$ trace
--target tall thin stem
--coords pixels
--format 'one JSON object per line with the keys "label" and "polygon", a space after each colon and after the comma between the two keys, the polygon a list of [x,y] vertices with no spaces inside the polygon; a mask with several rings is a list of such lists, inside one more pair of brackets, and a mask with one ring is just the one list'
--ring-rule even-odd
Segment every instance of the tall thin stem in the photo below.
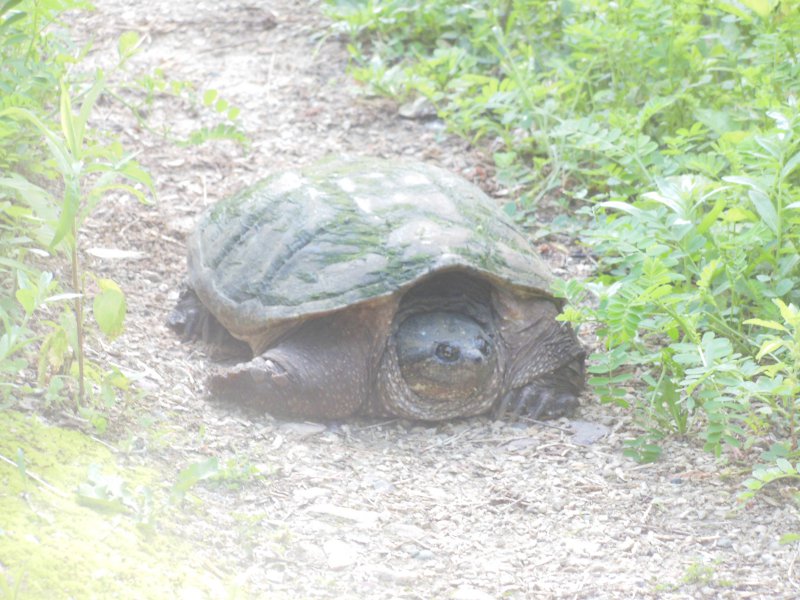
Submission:
{"label": "tall thin stem", "polygon": [[84,371],[84,341],[83,318],[83,301],[84,295],[80,280],[77,240],[77,230],[76,223],[73,221],[72,230],[71,259],[72,287],[76,295],[74,303],[74,307],[76,326],[78,373],[78,405],[82,407],[85,394]]}

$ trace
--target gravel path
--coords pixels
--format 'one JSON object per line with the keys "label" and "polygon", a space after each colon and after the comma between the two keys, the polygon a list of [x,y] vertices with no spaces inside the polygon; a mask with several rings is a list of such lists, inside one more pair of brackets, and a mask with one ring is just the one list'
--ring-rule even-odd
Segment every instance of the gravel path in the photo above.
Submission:
{"label": "gravel path", "polygon": [[[74,17],[80,35],[96,40],[91,56],[100,65],[113,54],[118,35],[131,29],[142,35],[142,50],[127,67],[132,74],[162,69],[169,79],[192,81],[200,90],[213,89],[242,111],[242,123],[253,143],[248,150],[227,142],[185,148],[165,142],[112,102],[99,108],[100,125],[112,128],[155,176],[159,199],[148,206],[121,197],[104,202],[86,228],[84,246],[140,251],[142,260],[87,258],[89,269],[116,279],[127,292],[130,309],[127,333],[107,350],[138,379],[144,396],[126,410],[130,427],[121,434],[136,451],[127,459],[160,468],[171,482],[180,468],[213,455],[231,463],[229,486],[196,486],[184,519],[161,525],[202,546],[210,564],[234,563],[233,577],[245,597],[340,598],[791,598],[799,596],[795,546],[779,546],[779,535],[797,529],[797,512],[788,494],[777,488],[745,507],[736,507],[743,471],[723,465],[689,442],[666,442],[663,462],[642,467],[622,457],[622,440],[635,434],[627,413],[585,399],[580,419],[608,427],[608,435],[589,445],[578,444],[565,420],[548,427],[476,419],[433,426],[403,422],[355,421],[327,426],[282,422],[207,402],[202,389],[208,363],[199,348],[179,344],[162,325],[185,269],[183,239],[202,208],[277,168],[305,164],[327,154],[347,152],[385,156],[412,155],[461,173],[496,195],[503,195],[480,152],[444,132],[439,122],[401,119],[393,102],[369,96],[345,74],[347,56],[342,42],[331,36],[317,1],[181,2],[155,0],[136,7],[122,0],[97,0],[95,13]],[[175,134],[195,129],[207,113],[157,95],[148,115],[150,124],[168,124]],[[554,254],[555,271],[575,273],[585,268]]]}

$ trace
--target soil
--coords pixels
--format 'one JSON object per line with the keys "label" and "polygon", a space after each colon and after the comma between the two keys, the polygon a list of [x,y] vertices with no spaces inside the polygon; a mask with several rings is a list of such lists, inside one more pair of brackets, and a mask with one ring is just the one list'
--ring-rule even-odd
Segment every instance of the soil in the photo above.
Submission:
{"label": "soil", "polygon": [[[187,147],[173,143],[151,128],[169,127],[174,137],[218,121],[211,111],[157,92],[143,124],[115,100],[99,105],[94,124],[118,133],[123,143],[153,175],[158,197],[148,205],[124,196],[109,196],[84,229],[85,265],[95,273],[115,279],[127,293],[129,311],[125,335],[104,348],[142,391],[124,407],[117,445],[124,460],[159,468],[170,483],[183,467],[216,455],[229,470],[228,486],[196,485],[183,517],[161,525],[203,548],[207,568],[220,570],[245,597],[294,598],[791,598],[799,595],[796,546],[779,544],[780,535],[797,529],[797,509],[779,488],[744,506],[735,500],[746,472],[719,461],[690,441],[666,440],[661,462],[641,466],[622,456],[623,441],[638,434],[627,411],[584,397],[580,420],[605,427],[606,436],[586,442],[572,436],[573,421],[504,423],[478,418],[433,425],[408,422],[352,420],[329,424],[291,423],[208,401],[203,384],[211,363],[199,347],[180,343],[163,324],[185,273],[184,240],[197,215],[210,204],[280,168],[306,164],[328,154],[407,155],[437,163],[472,180],[497,197],[509,193],[494,181],[485,154],[446,132],[439,121],[401,118],[396,103],[372,96],[348,76],[345,41],[332,32],[319,2],[292,0],[195,2],[96,0],[97,11],[73,17],[80,37],[93,40],[90,61],[111,68],[118,36],[128,30],[143,36],[140,51],[126,66],[126,77],[162,70],[168,79],[192,82],[198,90],[214,89],[241,112],[241,125],[252,142],[247,148],[225,141]],[[555,250],[548,255],[558,273],[580,274],[590,268]],[[143,91],[128,91],[132,103],[146,100]]]}

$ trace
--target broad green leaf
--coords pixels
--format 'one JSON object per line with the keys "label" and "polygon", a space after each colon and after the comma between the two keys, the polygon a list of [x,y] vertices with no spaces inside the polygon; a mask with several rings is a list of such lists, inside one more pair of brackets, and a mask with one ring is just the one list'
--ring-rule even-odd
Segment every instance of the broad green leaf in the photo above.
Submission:
{"label": "broad green leaf", "polygon": [[102,290],[94,297],[93,304],[93,312],[95,320],[103,333],[108,337],[112,339],[119,335],[123,330],[123,325],[126,313],[126,302],[124,294],[116,283],[109,279],[101,279],[97,282]]}
{"label": "broad green leaf", "polygon": [[798,318],[798,310],[796,306],[792,304],[788,305],[778,298],[774,298],[773,302],[779,309],[781,316],[785,322],[791,325],[794,325]]}
{"label": "broad green leaf", "polygon": [[140,41],[140,35],[134,31],[127,31],[119,36],[117,49],[121,60],[125,60],[134,54]]}
{"label": "broad green leaf", "polygon": [[22,0],[7,0],[0,8],[0,16],[1,16],[16,6],[21,3]]}
{"label": "broad green leaf", "polygon": [[763,486],[763,484],[759,479],[750,478],[743,482],[744,486],[751,490],[760,490]]}
{"label": "broad green leaf", "polygon": [[99,466],[92,464],[89,468],[87,481],[79,485],[76,492],[79,503],[93,509],[111,513],[124,513],[130,509],[127,505],[131,499],[131,495],[127,488],[127,484],[118,476],[104,474]]}
{"label": "broad green leaf", "polygon": [[763,357],[776,351],[785,345],[781,340],[777,339],[771,339],[773,340],[768,340],[763,343],[762,344],[759,351],[756,356],[756,360],[760,361]]}
{"label": "broad green leaf", "polygon": [[206,106],[210,106],[214,102],[218,95],[217,90],[213,89],[209,89],[204,92],[203,97],[203,104]]}
{"label": "broad green leaf", "polygon": [[0,116],[8,116],[21,118],[30,122],[41,132],[45,139],[46,144],[57,164],[58,169],[62,176],[67,176],[72,173],[73,165],[71,156],[67,147],[50,128],[45,125],[35,114],[26,109],[15,107],[11,107],[0,111]]}
{"label": "broad green leaf", "polygon": [[616,210],[620,210],[628,213],[634,215],[641,214],[642,210],[634,206],[625,202],[617,201],[606,201],[598,203],[598,205],[604,208],[608,208]]}
{"label": "broad green leaf", "polygon": [[25,288],[16,290],[15,296],[17,300],[22,306],[28,316],[32,314],[36,308],[36,295],[35,291],[29,288]]}
{"label": "broad green leaf", "polygon": [[752,177],[744,176],[727,176],[722,178],[724,181],[741,185],[744,185],[752,189],[758,190],[766,194],[767,191],[762,182]]}
{"label": "broad green leaf", "polygon": [[800,151],[791,157],[785,164],[781,170],[780,178],[784,181],[797,167],[800,163]]}
{"label": "broad green leaf", "polygon": [[757,189],[751,189],[748,195],[756,210],[764,223],[772,230],[774,234],[778,235],[780,227],[779,218],[774,206],[771,201],[768,195]]}
{"label": "broad green leaf", "polygon": [[735,206],[723,212],[723,220],[728,223],[735,223],[755,220],[755,215],[750,211],[737,206]]}
{"label": "broad green leaf", "polygon": [[28,15],[24,12],[18,12],[13,14],[1,22],[0,23],[0,31],[18,21],[25,19]]}
{"label": "broad green leaf", "polygon": [[194,463],[183,469],[179,472],[176,483],[172,486],[172,493],[174,497],[182,498],[188,490],[200,481],[213,477],[219,473],[219,465],[217,457],[211,457],[203,462]]}
{"label": "broad green leaf", "polygon": [[768,17],[772,9],[772,3],[768,0],[739,0],[742,4],[763,18]]}
{"label": "broad green leaf", "polygon": [[[57,218],[57,209],[54,198],[47,190],[33,183],[16,173],[12,173],[8,177],[0,178],[0,189],[10,190],[15,192],[15,196],[28,205],[37,219],[47,224],[48,226],[53,225]],[[49,244],[49,238],[42,243]]]}
{"label": "broad green leaf", "polygon": [[80,141],[82,137],[82,133],[79,121],[73,114],[68,87],[63,80],[60,84],[61,89],[60,104],[60,116],[62,132],[67,143],[67,147],[74,160],[80,160],[82,148]]}
{"label": "broad green leaf", "polygon": [[728,111],[698,108],[693,111],[694,117],[701,123],[719,135],[727,134],[735,129],[736,125]]}
{"label": "broad green leaf", "polygon": [[155,190],[151,176],[148,172],[141,167],[139,163],[133,160],[128,160],[119,168],[119,172],[125,177],[130,180],[144,184],[150,191],[151,195],[155,196]]}
{"label": "broad green leaf", "polygon": [[80,203],[80,195],[79,186],[76,181],[68,179],[65,183],[64,197],[63,198],[61,212],[53,238],[49,245],[51,250],[56,248],[56,246],[72,232],[75,225],[75,218],[77,214]]}
{"label": "broad green leaf", "polygon": [[102,71],[98,70],[95,76],[95,80],[92,86],[87,93],[82,103],[80,111],[76,121],[77,143],[81,153],[84,153],[83,145],[83,141],[85,133],[85,128],[92,110],[97,99],[102,92],[105,86],[105,80]]}
{"label": "broad green leaf", "polygon": [[728,204],[724,198],[720,197],[716,201],[711,210],[704,217],[696,228],[696,232],[701,235],[706,233],[710,227],[714,224],[719,216]]}
{"label": "broad green leaf", "polygon": [[671,294],[673,290],[673,286],[668,284],[660,285],[650,288],[643,293],[641,297],[636,300],[640,301],[646,300],[649,301],[654,301]]}
{"label": "broad green leaf", "polygon": [[745,324],[754,325],[784,332],[788,331],[783,325],[777,322],[755,318],[751,319],[748,319],[744,321]]}

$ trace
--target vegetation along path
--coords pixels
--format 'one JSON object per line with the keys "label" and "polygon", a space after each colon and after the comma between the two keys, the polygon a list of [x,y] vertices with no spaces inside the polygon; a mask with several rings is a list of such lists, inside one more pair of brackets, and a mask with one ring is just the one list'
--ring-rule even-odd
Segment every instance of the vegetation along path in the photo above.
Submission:
{"label": "vegetation along path", "polygon": [[[124,333],[99,347],[137,387],[111,410],[111,423],[99,439],[43,426],[27,406],[5,418],[0,454],[13,460],[22,446],[29,473],[23,486],[20,466],[0,465],[3,509],[0,531],[0,597],[96,598],[460,598],[792,598],[800,594],[796,545],[780,545],[779,537],[796,524],[797,511],[780,491],[743,504],[736,501],[746,471],[722,466],[696,442],[664,440],[662,461],[641,465],[623,456],[623,441],[638,434],[629,412],[585,395],[578,422],[564,419],[548,424],[495,422],[483,417],[438,424],[359,420],[327,425],[285,422],[207,401],[203,384],[210,363],[197,346],[182,345],[163,324],[185,274],[185,239],[198,214],[207,206],[278,168],[304,165],[326,155],[344,153],[421,158],[463,175],[500,199],[512,193],[494,175],[484,153],[446,131],[439,120],[370,94],[346,74],[348,54],[317,2],[292,0],[200,2],[97,0],[95,11],[72,14],[70,23],[81,40],[94,42],[83,67],[102,67],[112,81],[140,81],[122,96],[140,111],[140,120],[116,98],[100,98],[91,125],[115,132],[153,178],[157,197],[148,205],[115,192],[99,204],[81,232],[82,259],[94,274],[115,280],[126,293],[128,310]],[[558,275],[583,276],[592,268],[555,243],[544,253]],[[114,70],[118,41],[124,33],[137,50],[121,69]],[[49,422],[92,433],[90,425],[55,409]],[[173,142],[193,134],[221,138],[190,147]],[[238,143],[233,129],[197,130],[221,124],[240,129],[249,141]],[[205,102],[191,102],[187,85],[163,82],[191,82]]]}

